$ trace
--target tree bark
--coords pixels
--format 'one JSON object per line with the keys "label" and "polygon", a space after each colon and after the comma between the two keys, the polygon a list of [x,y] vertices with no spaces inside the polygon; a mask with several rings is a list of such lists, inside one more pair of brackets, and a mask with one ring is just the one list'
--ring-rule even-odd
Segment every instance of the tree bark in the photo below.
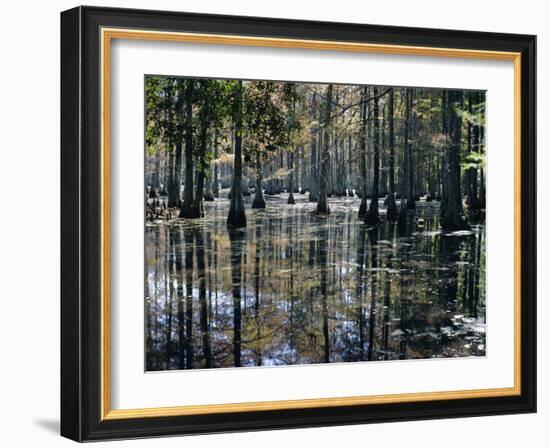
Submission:
{"label": "tree bark", "polygon": [[398,228],[401,233],[407,230],[408,224],[407,213],[408,181],[409,173],[408,169],[409,135],[410,106],[408,89],[406,89],[405,102],[405,116],[403,134],[403,148],[400,187],[400,204],[398,216]]}
{"label": "tree bark", "polygon": [[294,187],[294,152],[295,148],[293,148],[292,153],[291,151],[288,155],[288,164],[290,172],[289,175],[289,186],[288,184],[289,196],[287,202],[289,204],[295,204],[294,193],[293,195]]}
{"label": "tree bark", "polygon": [[231,190],[230,208],[226,226],[233,228],[239,228],[246,227],[247,223],[242,192],[242,127],[243,119],[242,114],[243,104],[243,86],[242,81],[238,81],[235,92],[234,117],[235,146],[234,151],[234,165],[233,180]]}
{"label": "tree bark", "polygon": [[185,147],[185,175],[184,198],[183,204],[179,216],[181,218],[191,218],[195,217],[193,211],[194,200],[193,169],[193,125],[192,121],[193,117],[193,102],[194,80],[188,79],[185,91]]}
{"label": "tree bark", "polygon": [[[316,202],[318,199],[318,178],[319,172],[317,168],[317,147],[318,133],[316,129],[312,129],[310,132],[310,155],[309,178],[309,193],[308,202]],[[311,107],[311,120],[315,122],[316,112],[315,110],[317,105],[316,97],[318,97],[314,91],[312,98]]]}
{"label": "tree bark", "polygon": [[[218,169],[218,165],[219,164],[215,163],[213,171],[213,193],[214,197],[219,197],[219,188]],[[214,158],[217,160],[219,156],[218,139],[218,131],[216,131],[214,139]]]}
{"label": "tree bark", "polygon": [[387,217],[388,221],[393,222],[397,219],[397,208],[395,200],[395,152],[394,143],[395,145],[394,136],[394,89],[392,88],[389,93],[388,110],[388,131],[389,159],[389,189],[387,199]]}
{"label": "tree bark", "polygon": [[207,167],[206,157],[207,137],[207,132],[208,126],[205,122],[201,124],[200,136],[198,168],[196,183],[196,193],[194,196],[193,209],[191,218],[199,218],[204,216],[203,200],[205,179]]}
{"label": "tree bark", "polygon": [[414,185],[412,145],[410,141],[411,128],[413,127],[413,122],[411,114],[413,103],[413,88],[406,88],[407,102],[406,112],[407,132],[407,138],[406,136],[407,143],[406,147],[408,151],[406,153],[407,157],[407,208],[414,211],[416,209],[415,200],[415,194]]}
{"label": "tree bark", "polygon": [[465,219],[462,205],[460,155],[461,137],[462,119],[454,110],[455,105],[460,102],[462,95],[462,91],[449,90],[447,93],[447,131],[449,135],[448,142],[444,157],[444,181],[446,185],[445,206],[441,221],[441,226],[444,231],[452,231],[469,229],[469,226]]}
{"label": "tree bark", "polygon": [[[468,168],[468,203],[470,211],[478,217],[481,210],[481,202],[478,195],[478,169],[474,167]],[[476,123],[475,125],[469,124],[468,127],[470,135],[469,143],[470,145],[469,152],[481,153],[480,136],[480,127]],[[470,94],[469,103],[469,113],[473,112],[472,102],[474,97],[478,104],[480,94],[477,92]]]}
{"label": "tree bark", "polygon": [[378,87],[374,87],[373,111],[374,129],[374,134],[373,138],[374,146],[373,169],[373,174],[372,195],[368,211],[365,217],[365,224],[373,226],[378,225],[379,221],[379,206],[378,208],[379,190],[380,164],[380,145],[379,134],[380,130],[379,115],[379,110]]}
{"label": "tree bark", "polygon": [[262,209],[266,207],[265,199],[264,199],[262,187],[262,173],[261,158],[261,154],[260,150],[256,147],[255,154],[255,196],[252,205],[252,209]]}
{"label": "tree bark", "polygon": [[316,214],[326,215],[330,214],[330,211],[327,200],[327,187],[330,165],[330,156],[329,152],[330,142],[330,137],[329,128],[331,120],[333,85],[329,84],[326,89],[326,94],[324,107],[323,130],[323,149],[321,161],[320,183],[319,194],[319,199],[317,203]]}
{"label": "tree bark", "polygon": [[367,130],[367,104],[366,100],[368,95],[368,87],[364,86],[361,93],[360,127],[359,142],[360,147],[359,156],[359,162],[361,190],[361,201],[358,213],[359,218],[364,219],[367,211],[367,175],[366,158],[367,152],[366,148],[367,142],[366,134]]}

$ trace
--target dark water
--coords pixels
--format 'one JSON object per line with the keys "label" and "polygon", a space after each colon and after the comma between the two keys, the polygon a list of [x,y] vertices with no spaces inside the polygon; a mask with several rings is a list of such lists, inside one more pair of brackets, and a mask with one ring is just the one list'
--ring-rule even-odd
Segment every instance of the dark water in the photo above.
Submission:
{"label": "dark water", "polygon": [[267,198],[267,210],[250,210],[250,198],[246,198],[248,227],[241,231],[228,233],[225,222],[229,204],[225,198],[205,203],[206,218],[194,221],[182,220],[148,223],[146,230],[146,369],[154,370],[273,365],[475,356],[485,356],[485,228],[477,225],[472,231],[443,235],[438,231],[438,203],[419,202],[416,216],[406,232],[398,232],[396,226],[384,224],[374,231],[357,220],[358,199],[340,198],[330,199],[331,215],[323,219],[312,214],[315,204],[307,203],[306,196],[296,195],[297,205],[286,205],[286,195]]}

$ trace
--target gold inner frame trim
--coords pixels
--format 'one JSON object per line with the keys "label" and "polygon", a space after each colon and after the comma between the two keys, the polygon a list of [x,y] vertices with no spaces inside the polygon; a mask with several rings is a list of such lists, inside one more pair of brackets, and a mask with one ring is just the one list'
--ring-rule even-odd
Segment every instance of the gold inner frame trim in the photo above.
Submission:
{"label": "gold inner frame trim", "polygon": [[[149,31],[129,29],[101,28],[101,237],[101,354],[101,403],[100,408],[102,420],[177,416],[256,411],[297,409],[374,404],[416,402],[441,400],[512,396],[521,394],[521,262],[521,82],[521,53],[445,48],[361,43],[206,34]],[[127,409],[111,409],[110,368],[110,145],[110,49],[112,39],[120,39],[266,47],[406,55],[513,61],[514,66],[514,280],[514,387],[466,390],[325,398],[200,405]]]}

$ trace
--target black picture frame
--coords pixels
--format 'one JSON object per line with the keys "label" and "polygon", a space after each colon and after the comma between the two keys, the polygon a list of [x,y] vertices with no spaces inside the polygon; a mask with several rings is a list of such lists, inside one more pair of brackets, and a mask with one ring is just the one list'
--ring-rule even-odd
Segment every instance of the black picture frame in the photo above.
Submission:
{"label": "black picture frame", "polygon": [[[77,441],[150,437],[154,436],[305,427],[536,412],[536,120],[536,36],[525,35],[291,20],[91,7],[78,7],[61,13],[61,422],[61,435]],[[100,100],[101,96],[100,31],[102,27],[329,41],[512,52],[521,52],[521,311],[521,394],[514,396],[327,407],[108,420],[101,419],[101,205]]]}

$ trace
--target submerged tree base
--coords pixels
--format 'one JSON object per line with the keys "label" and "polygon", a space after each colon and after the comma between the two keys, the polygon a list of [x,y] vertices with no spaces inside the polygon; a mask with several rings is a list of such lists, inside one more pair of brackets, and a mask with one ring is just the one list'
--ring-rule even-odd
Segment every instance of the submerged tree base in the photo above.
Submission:
{"label": "submerged tree base", "polygon": [[230,202],[230,206],[228,214],[227,223],[227,227],[233,229],[242,228],[247,226],[246,214],[245,211],[243,198],[240,194],[236,194],[231,197]]}
{"label": "submerged tree base", "polygon": [[189,206],[184,203],[181,208],[178,216],[179,218],[192,219],[197,219],[201,217],[200,207],[199,207],[194,204],[190,206]]}
{"label": "submerged tree base", "polygon": [[389,222],[394,222],[397,220],[398,214],[397,207],[394,194],[388,194],[387,198],[386,196],[385,204],[387,207],[386,217]]}
{"label": "submerged tree base", "polygon": [[264,199],[265,198],[257,198],[255,197],[253,202],[251,206],[252,209],[265,209],[266,207],[266,203]]}
{"label": "submerged tree base", "polygon": [[361,200],[361,201],[358,212],[358,216],[359,218],[364,219],[366,215],[367,211],[367,205],[366,194]]}
{"label": "submerged tree base", "polygon": [[375,226],[379,224],[380,222],[379,213],[378,215],[377,209],[375,212],[373,209],[369,209],[369,210],[366,215],[364,220],[365,224],[371,226]]}
{"label": "submerged tree base", "polygon": [[330,213],[330,209],[327,202],[321,202],[319,201],[315,210],[315,213],[318,215],[329,215]]}
{"label": "submerged tree base", "polygon": [[228,228],[234,228],[232,229],[243,228],[247,226],[246,215],[244,209],[242,210],[238,210],[230,211],[227,220],[227,224]]}
{"label": "submerged tree base", "polygon": [[289,204],[291,205],[296,203],[295,200],[292,190],[289,194],[288,201],[287,199],[287,204]]}
{"label": "submerged tree base", "polygon": [[441,222],[441,226],[442,230],[449,232],[465,230],[470,230],[471,228],[466,219],[463,215],[459,215],[461,216],[442,218]]}
{"label": "submerged tree base", "polygon": [[265,198],[264,198],[260,182],[257,182],[256,189],[253,202],[251,208],[256,209],[264,209],[266,206]]}

